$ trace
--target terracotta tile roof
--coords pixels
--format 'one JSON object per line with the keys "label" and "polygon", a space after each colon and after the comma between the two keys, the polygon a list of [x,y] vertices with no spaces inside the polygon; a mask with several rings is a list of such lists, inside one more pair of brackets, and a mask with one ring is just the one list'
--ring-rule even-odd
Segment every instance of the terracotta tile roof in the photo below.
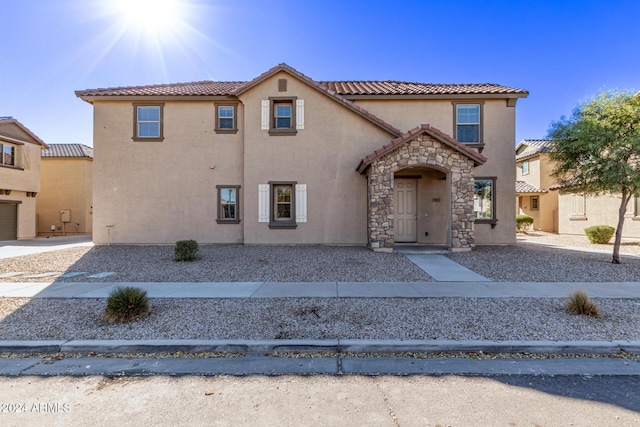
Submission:
{"label": "terracotta tile roof", "polygon": [[50,144],[48,149],[41,151],[41,157],[54,158],[93,158],[93,148],[87,146],[83,144]]}
{"label": "terracotta tile roof", "polygon": [[472,159],[477,164],[482,164],[486,162],[487,158],[476,151],[457,141],[441,131],[427,124],[422,125],[409,131],[405,134],[395,139],[388,144],[379,149],[362,159],[356,170],[363,174],[373,161],[390,152],[405,143],[411,140],[419,134],[427,134]]}
{"label": "terracotta tile roof", "polygon": [[523,181],[516,181],[516,193],[531,193],[535,194],[542,193],[546,193],[549,191],[541,189],[540,189],[530,184]]}
{"label": "terracotta tile roof", "polygon": [[453,95],[498,94],[528,95],[528,91],[511,87],[488,83],[480,84],[439,84],[393,81],[333,81],[329,82],[319,82],[329,89],[343,96],[348,95]]}
{"label": "terracotta tile roof", "polygon": [[198,82],[166,84],[140,86],[135,86],[108,88],[90,89],[86,90],[76,91],[77,97],[88,96],[201,96],[232,95],[237,89],[245,84],[245,82],[225,82],[202,81]]}
{"label": "terracotta tile roof", "polygon": [[226,82],[206,81],[140,86],[90,89],[76,91],[76,95],[80,97],[85,96],[196,96],[237,95],[249,89],[277,72],[284,70],[313,85],[332,94],[344,96],[353,95],[473,95],[480,94],[520,95],[527,96],[529,91],[496,84],[438,84],[391,81],[315,81],[286,64],[279,64],[249,82],[236,81]]}

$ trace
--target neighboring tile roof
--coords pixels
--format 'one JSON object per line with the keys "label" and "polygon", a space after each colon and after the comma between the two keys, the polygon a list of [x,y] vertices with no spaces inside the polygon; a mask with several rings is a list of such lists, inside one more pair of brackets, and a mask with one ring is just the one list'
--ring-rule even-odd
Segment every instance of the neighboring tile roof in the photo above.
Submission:
{"label": "neighboring tile roof", "polygon": [[522,140],[516,148],[516,152],[523,148],[525,149],[521,151],[516,155],[516,161],[520,161],[530,157],[532,157],[540,153],[547,153],[551,152],[553,140]]}
{"label": "neighboring tile roof", "polygon": [[41,154],[42,157],[53,158],[71,158],[69,157],[78,158],[89,158],[93,159],[93,148],[87,146],[83,144],[50,144],[48,149],[42,151]]}
{"label": "neighboring tile roof", "polygon": [[[0,124],[8,124],[13,123],[19,128],[31,137],[36,143],[40,145],[44,148],[48,148],[48,145],[36,135],[29,129],[16,119],[10,116],[2,116],[0,119]],[[32,140],[28,142],[33,142]]]}
{"label": "neighboring tile roof", "polygon": [[235,81],[225,82],[206,81],[155,85],[91,89],[75,91],[78,97],[87,96],[229,96],[242,93],[278,71],[285,70],[308,82],[334,94],[343,96],[354,95],[492,95],[496,94],[528,96],[528,91],[501,85],[485,83],[481,84],[439,84],[390,81],[314,81],[286,64],[280,64],[248,82]]}
{"label": "neighboring tile roof", "polygon": [[523,181],[516,181],[516,193],[546,193],[549,191],[541,189],[540,189],[530,184]]}
{"label": "neighboring tile roof", "polygon": [[478,152],[455,140],[441,131],[427,124],[422,124],[396,139],[362,159],[356,170],[363,174],[373,161],[394,150],[401,145],[411,140],[419,134],[427,134],[472,159],[477,164],[482,164],[486,162],[487,158]]}

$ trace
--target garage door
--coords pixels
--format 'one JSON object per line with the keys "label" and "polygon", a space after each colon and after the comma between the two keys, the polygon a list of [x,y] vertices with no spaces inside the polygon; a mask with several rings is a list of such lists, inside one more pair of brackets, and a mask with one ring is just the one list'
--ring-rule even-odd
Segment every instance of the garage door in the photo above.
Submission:
{"label": "garage door", "polygon": [[0,240],[13,240],[17,239],[17,204],[8,204],[0,203]]}

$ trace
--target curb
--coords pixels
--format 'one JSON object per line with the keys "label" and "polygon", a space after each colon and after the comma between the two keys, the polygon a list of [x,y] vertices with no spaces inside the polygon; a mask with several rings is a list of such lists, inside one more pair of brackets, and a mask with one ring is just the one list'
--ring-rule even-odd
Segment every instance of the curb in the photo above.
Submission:
{"label": "curb", "polygon": [[444,340],[215,340],[62,340],[40,341],[5,340],[0,342],[0,352],[23,353],[27,354],[44,353],[172,353],[180,352],[189,353],[211,352],[256,355],[291,352],[300,353],[361,353],[384,354],[417,353],[459,353],[464,352],[495,353],[567,354],[618,354],[623,352],[635,354],[640,354],[640,341],[466,341]]}

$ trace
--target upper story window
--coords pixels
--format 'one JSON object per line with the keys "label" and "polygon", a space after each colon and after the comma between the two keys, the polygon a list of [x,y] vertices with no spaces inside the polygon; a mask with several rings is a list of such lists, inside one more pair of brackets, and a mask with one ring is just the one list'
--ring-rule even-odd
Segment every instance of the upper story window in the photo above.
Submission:
{"label": "upper story window", "polygon": [[15,146],[5,143],[0,143],[0,164],[7,166],[16,166]]}
{"label": "upper story window", "polygon": [[523,161],[522,164],[522,174],[525,175],[529,174],[529,161]]}
{"label": "upper story window", "polygon": [[237,104],[215,104],[216,110],[216,124],[215,129],[216,133],[237,133]]}
{"label": "upper story window", "polygon": [[454,129],[456,139],[460,142],[472,145],[477,144],[479,145],[483,143],[482,138],[482,103],[454,103],[455,128]]}
{"label": "upper story window", "polygon": [[268,130],[270,135],[295,135],[298,129],[304,129],[304,101],[293,97],[277,97],[262,101],[262,117],[261,130]]}
{"label": "upper story window", "polygon": [[163,104],[151,105],[144,105],[134,104],[134,140],[163,141],[163,125],[162,121],[163,115]]}

